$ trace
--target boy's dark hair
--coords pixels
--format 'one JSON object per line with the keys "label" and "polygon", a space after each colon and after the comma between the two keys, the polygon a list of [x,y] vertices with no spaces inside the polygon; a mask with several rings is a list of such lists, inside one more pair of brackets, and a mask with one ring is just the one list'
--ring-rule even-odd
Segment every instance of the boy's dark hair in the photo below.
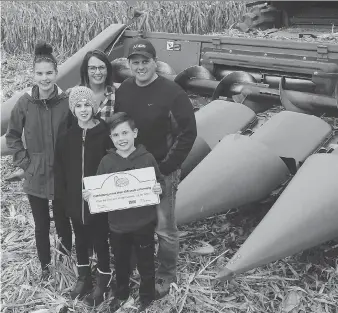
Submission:
{"label": "boy's dark hair", "polygon": [[107,55],[102,51],[97,49],[94,50],[88,51],[84,57],[80,68],[80,76],[81,80],[80,85],[83,86],[89,87],[88,66],[89,59],[92,57],[95,57],[105,63],[107,70],[107,76],[105,82],[105,87],[114,85],[113,84],[113,68],[109,60]]}
{"label": "boy's dark hair", "polygon": [[129,125],[132,130],[136,129],[135,122],[127,113],[123,112],[119,112],[114,114],[110,117],[110,118],[106,120],[106,124],[107,123],[110,130],[110,131],[114,130],[117,126],[125,122],[128,122]]}

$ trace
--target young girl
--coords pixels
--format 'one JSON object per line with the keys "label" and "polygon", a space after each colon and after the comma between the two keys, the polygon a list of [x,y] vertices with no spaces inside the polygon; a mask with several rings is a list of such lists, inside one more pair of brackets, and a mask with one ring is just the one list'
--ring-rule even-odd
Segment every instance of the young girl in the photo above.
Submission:
{"label": "young girl", "polygon": [[105,120],[113,115],[114,106],[115,98],[115,90],[112,79],[113,77],[112,66],[106,54],[99,50],[88,51],[84,58],[80,68],[80,72],[81,80],[80,85],[85,86],[91,89],[94,93],[94,97],[96,101],[99,105],[95,117]]}
{"label": "young girl", "polygon": [[[55,84],[58,72],[56,59],[52,54],[53,50],[51,46],[45,43],[36,44],[33,67],[35,84],[30,91],[24,94],[18,101],[12,110],[6,137],[7,146],[13,151],[13,163],[24,170],[24,182],[23,189],[27,193],[35,224],[35,237],[37,250],[42,270],[42,279],[47,279],[50,273],[48,267],[51,261],[49,233],[50,227],[49,200],[53,200],[53,212],[57,234],[62,238],[61,242],[68,252],[72,248],[72,233],[69,219],[65,215],[61,199],[55,199],[53,166],[54,160],[54,150],[57,136],[66,132],[68,125],[69,117],[68,96]],[[23,129],[26,143],[26,149],[22,141]]]}
{"label": "young girl", "polygon": [[[74,230],[78,272],[79,275],[75,287],[71,293],[72,300],[77,297],[82,298],[91,291],[93,292],[85,298],[85,303],[92,306],[98,306],[102,301],[111,279],[111,274],[109,262],[108,225],[107,213],[90,215],[87,203],[83,201],[82,195],[83,183],[83,177],[95,175],[99,164],[108,149],[112,147],[108,128],[103,120],[93,118],[99,109],[92,90],[83,86],[72,87],[69,97],[69,108],[77,120],[64,136],[60,137],[57,144],[55,158],[55,175],[56,193],[67,202],[66,212],[71,219]],[[98,259],[95,288],[93,289],[89,259],[89,249],[93,243]]]}

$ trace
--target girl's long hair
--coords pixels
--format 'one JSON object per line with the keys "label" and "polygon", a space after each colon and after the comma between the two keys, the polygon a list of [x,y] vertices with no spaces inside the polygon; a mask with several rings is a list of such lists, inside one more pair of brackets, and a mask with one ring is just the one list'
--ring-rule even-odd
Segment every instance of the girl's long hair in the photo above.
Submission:
{"label": "girl's long hair", "polygon": [[113,82],[112,72],[113,72],[112,66],[107,56],[103,51],[96,49],[95,50],[89,51],[85,55],[80,68],[80,76],[81,80],[80,84],[81,86],[85,86],[90,88],[89,82],[88,71],[88,64],[89,60],[91,57],[95,57],[105,63],[107,70],[107,76],[105,82],[105,87],[110,86],[112,86]]}

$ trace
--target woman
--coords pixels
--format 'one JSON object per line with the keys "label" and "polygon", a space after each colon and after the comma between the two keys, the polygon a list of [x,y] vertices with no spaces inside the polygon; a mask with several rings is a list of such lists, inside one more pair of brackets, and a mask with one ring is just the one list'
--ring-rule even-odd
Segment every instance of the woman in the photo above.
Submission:
{"label": "woman", "polygon": [[[64,248],[63,252],[70,251],[72,244],[72,232],[69,219],[65,214],[62,200],[54,198],[54,175],[53,170],[55,145],[57,136],[66,132],[70,120],[69,113],[68,96],[55,84],[58,72],[56,58],[52,55],[53,50],[51,46],[45,43],[36,44],[33,66],[35,83],[31,90],[22,95],[12,110],[6,135],[7,146],[13,151],[13,163],[24,170],[24,181],[23,190],[27,193],[35,224],[35,240],[42,271],[41,279],[47,279],[50,273],[49,266],[51,259],[49,233],[50,227],[49,200],[52,200],[54,219],[57,233]],[[22,137],[23,129],[26,143],[26,149],[23,144]]]}
{"label": "woman", "polygon": [[112,74],[113,69],[111,64],[106,54],[99,50],[88,51],[82,62],[80,69],[81,82],[80,83],[81,86],[85,86],[91,89],[94,93],[94,97],[96,101],[99,105],[98,111],[94,117],[99,118],[105,120],[113,115],[114,106],[115,100],[115,88],[113,87]]}

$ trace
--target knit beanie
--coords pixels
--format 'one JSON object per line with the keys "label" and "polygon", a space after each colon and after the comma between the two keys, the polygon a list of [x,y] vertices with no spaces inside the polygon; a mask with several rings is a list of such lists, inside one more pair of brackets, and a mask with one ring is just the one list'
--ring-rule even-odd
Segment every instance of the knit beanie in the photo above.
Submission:
{"label": "knit beanie", "polygon": [[72,113],[74,114],[75,105],[80,101],[82,100],[86,100],[92,106],[94,115],[97,113],[99,105],[97,103],[94,98],[94,94],[92,90],[90,88],[83,86],[77,86],[72,88],[70,93],[69,96],[69,107]]}

